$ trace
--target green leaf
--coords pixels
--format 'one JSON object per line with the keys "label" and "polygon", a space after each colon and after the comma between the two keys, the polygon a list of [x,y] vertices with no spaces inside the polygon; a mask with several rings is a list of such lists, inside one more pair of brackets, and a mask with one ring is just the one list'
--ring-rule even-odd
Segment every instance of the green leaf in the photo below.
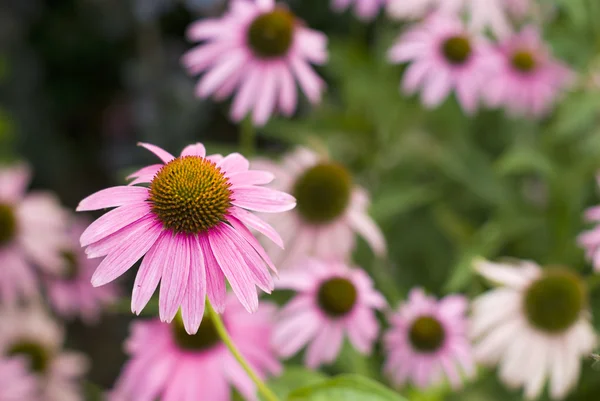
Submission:
{"label": "green leaf", "polygon": [[395,392],[376,382],[361,376],[355,375],[342,375],[318,384],[298,389],[292,392],[288,397],[288,401],[407,401]]}
{"label": "green leaf", "polygon": [[297,366],[285,367],[283,374],[270,380],[267,384],[271,390],[273,390],[280,399],[286,399],[291,391],[298,388],[317,384],[318,383],[323,382],[329,377],[318,371],[313,371]]}

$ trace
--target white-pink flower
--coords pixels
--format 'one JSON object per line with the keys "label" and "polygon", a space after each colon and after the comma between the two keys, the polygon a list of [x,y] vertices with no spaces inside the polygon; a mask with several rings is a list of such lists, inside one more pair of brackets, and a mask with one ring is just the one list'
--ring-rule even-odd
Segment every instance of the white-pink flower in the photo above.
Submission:
{"label": "white-pink flower", "polygon": [[379,326],[374,311],[386,307],[386,302],[382,295],[373,288],[372,280],[363,270],[335,261],[322,261],[315,259],[307,259],[290,269],[282,273],[276,288],[296,290],[297,294],[280,312],[279,318],[274,337],[274,343],[281,356],[290,357],[306,345],[305,362],[308,367],[315,368],[322,364],[333,362],[339,353],[344,339],[347,336],[354,348],[365,355],[370,353],[379,331]]}
{"label": "white-pink flower", "polygon": [[58,272],[61,266],[61,251],[68,241],[65,234],[67,215],[54,195],[46,192],[32,192],[27,194],[26,190],[30,180],[30,170],[25,164],[0,167],[0,267],[0,301],[11,305],[22,299],[39,298],[38,282],[33,265],[37,266],[45,272]]}
{"label": "white-pink flower", "polygon": [[3,357],[0,357],[0,401],[44,401],[39,398],[37,383],[35,376],[28,371],[28,363],[27,359],[19,356],[11,357]]}
{"label": "white-pink flower", "polygon": [[459,18],[437,14],[416,25],[400,36],[389,52],[389,60],[394,63],[410,63],[405,72],[401,88],[404,93],[411,94],[421,90],[421,98],[424,105],[431,108],[437,106],[445,100],[450,93],[454,91],[458,101],[466,113],[473,114],[477,109],[481,99],[482,91],[495,67],[497,60],[492,55],[491,49],[484,39],[469,32]]}
{"label": "white-pink flower", "polygon": [[341,12],[353,6],[355,14],[362,20],[369,21],[375,18],[378,14],[381,8],[384,7],[388,0],[332,0],[332,7],[336,12]]}
{"label": "white-pink flower", "polygon": [[570,86],[574,76],[570,69],[563,63],[553,58],[535,27],[527,27],[517,34],[506,39],[500,46],[496,54],[498,70],[490,76],[484,92],[484,96],[490,106],[495,107],[501,106],[506,108],[510,114],[519,116],[542,117],[550,111],[561,92]]}
{"label": "white-pink flower", "polygon": [[299,147],[284,157],[280,164],[265,160],[257,160],[252,163],[256,168],[267,169],[275,174],[276,178],[273,184],[274,188],[294,194],[298,206],[292,211],[271,217],[265,216],[267,220],[279,231],[286,245],[285,250],[266,244],[268,252],[278,266],[284,268],[308,256],[343,259],[348,257],[354,248],[356,233],[360,234],[367,242],[378,256],[384,255],[386,251],[386,243],[383,235],[377,225],[368,214],[369,198],[365,190],[355,185],[349,171],[339,163],[303,147]]}
{"label": "white-pink flower", "polygon": [[[235,388],[247,401],[257,401],[255,385],[219,338],[212,320],[207,315],[202,321],[200,328],[195,335],[187,335],[180,318],[176,319],[169,325],[156,320],[133,322],[131,335],[126,344],[126,351],[130,357],[108,399],[112,401],[154,401],[158,399],[166,401],[191,401],[196,400],[219,401],[232,401],[231,387]],[[233,296],[228,296],[226,310],[222,316],[224,324],[233,341],[258,375],[264,378],[268,374],[280,373],[281,367],[270,344],[272,333],[272,322],[275,306],[263,302],[255,315],[249,315]]]}
{"label": "white-pink flower", "polygon": [[[81,381],[88,368],[88,361],[82,354],[63,350],[64,332],[62,328],[39,308],[7,309],[0,311],[0,355],[5,356],[18,357],[25,360],[29,375],[35,379],[36,397],[19,399],[19,400],[52,401],[83,401],[84,397],[81,389]],[[1,384],[4,377],[0,377]]]}
{"label": "white-pink flower", "polygon": [[232,120],[239,121],[251,111],[255,125],[265,124],[276,109],[288,117],[295,112],[297,104],[297,94],[296,81],[311,103],[319,103],[325,82],[313,71],[311,64],[323,64],[327,61],[326,36],[320,32],[308,28],[283,5],[277,5],[274,0],[233,0],[227,13],[221,18],[204,20],[194,23],[188,30],[188,39],[203,42],[183,56],[182,62],[191,74],[205,73],[196,86],[196,94],[201,97],[213,96],[216,100],[222,100],[235,93],[231,110]]}
{"label": "white-pink flower", "polygon": [[[180,307],[184,324],[190,334],[196,333],[203,316],[206,296],[218,312],[223,312],[225,305],[226,279],[239,300],[250,313],[258,308],[257,287],[269,294],[274,286],[269,269],[276,271],[275,266],[248,228],[256,229],[281,247],[283,243],[276,231],[248,210],[270,213],[287,211],[295,207],[295,199],[288,194],[260,186],[271,182],[274,175],[267,171],[250,170],[248,161],[240,154],[206,156],[204,145],[198,143],[185,148],[178,158],[160,148],[149,144],[141,144],[164,162],[145,167],[130,176],[133,180],[129,186],[111,187],[98,192],[81,201],[77,209],[81,211],[114,208],[91,224],[81,236],[80,241],[89,258],[104,257],[92,277],[92,285],[99,286],[109,283],[124,273],[143,257],[134,284],[132,295],[132,311],[139,314],[150,299],[160,281],[159,312],[162,321],[171,322]],[[140,183],[147,183],[150,187],[134,186]]]}
{"label": "white-pink flower", "polygon": [[62,317],[68,319],[79,317],[87,324],[92,324],[97,322],[103,309],[117,300],[119,293],[117,286],[113,283],[109,283],[98,288],[93,288],[90,281],[94,272],[100,263],[100,259],[88,259],[84,251],[79,244],[79,239],[89,224],[85,219],[73,219],[69,226],[70,245],[62,250],[63,260],[61,273],[45,274],[44,282],[48,296],[49,303],[57,314]]}
{"label": "white-pink flower", "polygon": [[386,332],[384,339],[387,358],[385,369],[395,383],[402,385],[409,381],[418,387],[423,389],[438,385],[446,378],[454,389],[462,385],[463,377],[473,377],[476,372],[468,337],[466,312],[468,305],[467,298],[459,295],[451,295],[439,300],[427,295],[420,289],[412,289],[407,302],[401,305],[397,313],[390,317],[391,328]]}

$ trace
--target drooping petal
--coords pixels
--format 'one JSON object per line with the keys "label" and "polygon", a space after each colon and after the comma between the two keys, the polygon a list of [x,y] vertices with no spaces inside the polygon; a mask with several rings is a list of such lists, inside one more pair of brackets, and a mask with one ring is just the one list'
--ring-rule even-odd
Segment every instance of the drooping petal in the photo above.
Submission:
{"label": "drooping petal", "polygon": [[201,247],[204,258],[206,272],[207,288],[207,295],[214,309],[219,313],[223,313],[225,309],[226,289],[225,277],[213,253],[207,236],[202,235],[198,237],[198,241]]}
{"label": "drooping petal", "polygon": [[190,243],[185,235],[177,234],[171,237],[167,237],[167,242],[165,252],[167,256],[166,264],[163,268],[159,299],[159,311],[160,319],[165,322],[170,323],[175,316],[181,304],[186,291],[190,269]]}
{"label": "drooping petal", "polygon": [[153,153],[158,157],[165,163],[167,163],[174,159],[175,157],[173,156],[168,152],[157,146],[151,144],[139,142],[138,145],[145,148]]}
{"label": "drooping petal", "polygon": [[247,186],[239,186],[235,188],[232,203],[239,207],[260,212],[273,213],[284,212],[293,209],[296,205],[296,201],[294,197],[286,193],[263,187]]}
{"label": "drooping petal", "polygon": [[238,219],[243,223],[253,229],[263,234],[281,248],[283,249],[284,247],[283,241],[281,237],[274,228],[252,213],[240,208],[234,207],[229,210],[229,213]]}
{"label": "drooping petal", "polygon": [[105,189],[95,193],[82,200],[75,211],[88,211],[134,204],[144,202],[148,197],[148,189],[143,187],[125,186],[118,186]]}
{"label": "drooping petal", "polygon": [[164,231],[143,259],[138,272],[136,276],[132,293],[132,297],[131,306],[132,312],[139,315],[150,299],[158,286],[168,256],[166,252],[168,239],[171,233]]}
{"label": "drooping petal", "polygon": [[145,202],[122,206],[110,211],[99,218],[90,225],[82,234],[80,240],[81,246],[86,246],[102,239],[139,220],[150,213],[150,208],[149,204]]}
{"label": "drooping petal", "polygon": [[190,247],[190,271],[186,291],[181,308],[184,325],[187,332],[191,335],[197,332],[201,323],[205,309],[205,302],[207,291],[207,282],[205,262],[205,257],[196,237],[189,237]]}

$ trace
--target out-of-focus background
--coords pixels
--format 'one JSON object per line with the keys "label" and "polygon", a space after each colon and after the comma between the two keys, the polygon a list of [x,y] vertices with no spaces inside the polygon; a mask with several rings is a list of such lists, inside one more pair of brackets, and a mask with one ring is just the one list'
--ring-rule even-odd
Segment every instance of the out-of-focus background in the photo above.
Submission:
{"label": "out-of-focus background", "polygon": [[[477,295],[485,286],[473,273],[469,263],[474,256],[526,258],[545,264],[566,265],[587,273],[592,269],[574,239],[586,227],[581,213],[599,200],[594,177],[600,165],[600,9],[594,0],[540,0],[544,37],[558,58],[570,65],[580,76],[579,84],[559,101],[555,111],[541,119],[510,118],[501,110],[484,110],[467,117],[452,97],[436,110],[426,110],[416,97],[403,96],[398,89],[403,67],[388,64],[385,53],[404,26],[381,16],[370,24],[358,21],[351,13],[335,14],[325,0],[289,0],[289,7],[311,27],[329,36],[330,62],[317,70],[328,83],[327,94],[319,107],[310,107],[304,98],[294,119],[276,118],[258,132],[259,154],[277,156],[297,143],[328,148],[333,157],[352,169],[356,180],[372,193],[371,215],[381,225],[389,244],[389,262],[375,261],[366,244],[360,243],[355,259],[375,277],[376,283],[394,307],[413,286],[419,285],[440,296],[455,291]],[[154,143],[174,153],[191,142],[203,142],[211,153],[227,153],[238,149],[238,127],[228,119],[229,104],[197,99],[194,94],[195,79],[182,68],[179,57],[192,46],[183,35],[193,20],[221,14],[226,0],[3,0],[0,6],[0,161],[27,160],[34,169],[33,187],[54,190],[68,207],[74,208],[82,198],[102,188],[123,183],[127,173],[152,161],[152,156],[136,147],[138,141]],[[121,348],[132,317],[127,313],[109,313],[98,325],[88,327],[76,322],[69,325],[68,345],[90,355],[93,362],[89,380],[100,388],[110,388],[125,358]],[[519,391],[511,392],[499,384],[493,371],[486,371],[479,379],[447,399],[466,401],[502,401],[523,399]],[[581,383],[568,400],[591,401],[600,399],[600,371],[593,370],[591,361],[585,361]],[[597,315],[595,327],[600,328],[600,294],[592,293],[591,311]],[[406,395],[412,401],[438,400],[435,394],[413,392]],[[133,273],[119,280],[126,293],[130,291]]]}

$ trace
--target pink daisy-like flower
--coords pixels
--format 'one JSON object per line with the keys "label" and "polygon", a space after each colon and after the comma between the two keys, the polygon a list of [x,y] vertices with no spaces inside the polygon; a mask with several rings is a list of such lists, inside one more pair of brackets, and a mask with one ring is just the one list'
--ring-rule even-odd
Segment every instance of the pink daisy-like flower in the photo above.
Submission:
{"label": "pink daisy-like flower", "polygon": [[388,356],[385,369],[397,384],[402,385],[409,380],[420,388],[427,388],[441,383],[445,376],[453,388],[462,386],[462,376],[473,377],[475,373],[475,367],[468,338],[466,311],[468,305],[466,297],[455,295],[450,295],[438,301],[433,297],[428,296],[420,289],[412,289],[409,295],[408,302],[402,305],[397,313],[390,317],[391,327],[383,338]]}
{"label": "pink daisy-like flower", "polygon": [[307,256],[313,256],[326,259],[331,258],[344,259],[350,254],[355,244],[355,233],[361,234],[378,256],[386,253],[385,239],[378,226],[368,215],[369,198],[365,190],[352,184],[352,176],[342,165],[303,147],[299,147],[284,158],[280,165],[267,160],[258,160],[252,163],[255,167],[267,169],[274,172],[277,177],[273,184],[276,188],[293,194],[297,201],[296,210],[267,219],[281,233],[286,245],[286,250],[267,245],[267,250],[280,267],[291,265]]}
{"label": "pink daisy-like flower", "polygon": [[[19,357],[26,360],[29,375],[35,379],[36,397],[18,399],[21,400],[60,401],[83,401],[84,399],[80,386],[82,377],[88,369],[88,361],[82,354],[62,350],[64,335],[63,329],[42,311],[36,308],[29,309],[12,309],[0,311],[0,355],[7,357]],[[0,383],[6,378],[0,375]],[[0,394],[5,387],[0,388]]]}
{"label": "pink daisy-like flower", "polygon": [[62,253],[63,257],[62,272],[55,274],[47,274],[44,279],[49,301],[53,309],[62,317],[69,319],[79,316],[86,323],[90,324],[98,322],[103,307],[111,304],[117,300],[119,293],[117,286],[110,282],[95,290],[90,283],[93,273],[101,262],[97,259],[88,259],[83,250],[79,245],[79,239],[84,231],[88,224],[83,220],[74,220],[69,228],[71,242],[69,247],[65,247]]}
{"label": "pink daisy-like flower", "polygon": [[[204,313],[206,295],[219,314],[225,307],[226,278],[234,292],[248,311],[253,312],[259,307],[256,286],[270,294],[274,285],[267,266],[276,271],[275,267],[248,227],[259,231],[279,246],[284,244],[275,230],[246,209],[270,213],[287,211],[295,206],[295,199],[288,194],[259,186],[270,182],[274,176],[266,171],[249,170],[249,162],[240,154],[206,156],[204,145],[198,143],[185,148],[177,158],[157,146],[141,143],[164,162],[143,168],[129,177],[136,179],[128,186],[113,187],[98,192],[81,201],[77,211],[94,210],[116,207],[90,225],[81,236],[81,245],[85,247],[88,257],[105,257],[91,278],[93,286],[100,286],[110,282],[124,273],[137,261],[144,256],[135,281],[132,296],[132,312],[140,314],[161,281],[159,303],[159,313],[162,321],[170,322],[181,306],[184,325],[190,334],[196,333]],[[149,182],[149,187],[130,185]]]}
{"label": "pink daisy-like flower", "polygon": [[588,357],[596,346],[597,338],[590,321],[587,290],[583,280],[575,273],[560,267],[542,269],[534,263],[525,261],[513,264],[492,263],[485,260],[477,260],[474,266],[481,275],[499,286],[476,298],[472,304],[471,335],[475,341],[474,352],[476,360],[488,365],[498,365],[499,378],[512,389],[523,387],[526,399],[535,399],[542,394],[545,382],[549,380],[549,394],[554,399],[562,399],[576,386],[580,373],[582,358]]}
{"label": "pink daisy-like flower", "polygon": [[[597,225],[600,221],[600,206],[595,206],[586,210],[584,216],[586,221],[597,224],[596,225],[595,227],[580,234],[576,241],[585,249],[586,257],[591,261],[596,272],[600,272],[600,225]],[[598,185],[600,186],[600,174],[597,178]]]}
{"label": "pink daisy-like flower", "polygon": [[362,20],[368,21],[374,19],[378,14],[381,8],[386,4],[388,0],[332,0],[332,6],[335,11],[340,12],[344,11],[349,8],[354,4],[354,9],[357,16]]}
{"label": "pink daisy-like flower", "polygon": [[34,376],[30,374],[27,368],[27,360],[19,357],[12,357],[8,358],[0,358],[0,401],[37,401],[37,384]]}
{"label": "pink daisy-like flower", "polygon": [[0,267],[0,300],[4,303],[13,304],[20,299],[30,299],[39,297],[37,279],[32,264],[39,266],[44,272],[57,272],[61,265],[61,250],[67,240],[64,230],[66,226],[67,216],[54,195],[44,192],[25,193],[30,180],[30,170],[24,163],[10,167],[0,167]]}
{"label": "pink daisy-like flower", "polygon": [[349,267],[342,262],[307,259],[282,274],[276,288],[296,290],[297,294],[280,312],[278,325],[275,330],[274,343],[280,355],[287,358],[295,354],[303,347],[308,344],[305,356],[305,362],[308,367],[315,368],[322,364],[333,362],[339,353],[346,334],[352,344],[360,353],[369,354],[380,330],[374,311],[386,307],[386,302],[382,295],[374,289],[371,279],[363,270]]}
{"label": "pink daisy-like flower", "polygon": [[[191,401],[195,400],[228,401],[232,399],[230,386],[234,387],[247,401],[257,400],[255,385],[222,342],[209,315],[205,316],[196,335],[188,335],[179,316],[169,325],[156,320],[133,323],[131,336],[126,343],[126,351],[131,357],[124,368],[109,399],[111,401],[153,401],[159,399],[164,400]],[[262,302],[256,314],[250,316],[232,295],[227,300],[227,307],[222,317],[227,330],[239,350],[259,376],[263,377],[268,374],[279,374],[281,367],[270,344],[272,333],[272,319],[275,312],[275,306]]]}
{"label": "pink daisy-like flower", "polygon": [[232,120],[239,121],[252,110],[252,117],[255,124],[264,125],[276,108],[285,115],[293,114],[297,105],[297,95],[296,80],[310,102],[318,104],[325,83],[313,70],[310,64],[324,64],[328,57],[326,49],[327,38],[323,33],[306,28],[284,5],[276,5],[274,0],[233,0],[227,13],[219,19],[208,19],[193,23],[188,32],[189,39],[204,42],[183,56],[183,63],[191,74],[204,73],[196,88],[197,95],[201,97],[213,96],[216,100],[223,100],[236,91],[231,111]]}
{"label": "pink daisy-like flower", "polygon": [[437,106],[454,90],[458,100],[464,111],[470,114],[476,111],[481,97],[482,88],[489,78],[489,74],[494,69],[496,59],[492,55],[490,48],[483,38],[475,36],[467,30],[458,18],[438,14],[427,19],[399,37],[398,42],[389,50],[389,60],[394,63],[410,63],[403,78],[402,89],[406,94],[412,94],[422,88],[422,102],[429,108]]}
{"label": "pink daisy-like flower", "polygon": [[490,75],[484,93],[485,98],[491,107],[505,106],[511,115],[521,115],[539,117],[549,112],[560,93],[572,83],[573,74],[566,65],[552,57],[536,29],[532,27],[524,28],[519,34],[508,38],[500,46],[497,53],[498,60],[498,69],[495,73]]}

